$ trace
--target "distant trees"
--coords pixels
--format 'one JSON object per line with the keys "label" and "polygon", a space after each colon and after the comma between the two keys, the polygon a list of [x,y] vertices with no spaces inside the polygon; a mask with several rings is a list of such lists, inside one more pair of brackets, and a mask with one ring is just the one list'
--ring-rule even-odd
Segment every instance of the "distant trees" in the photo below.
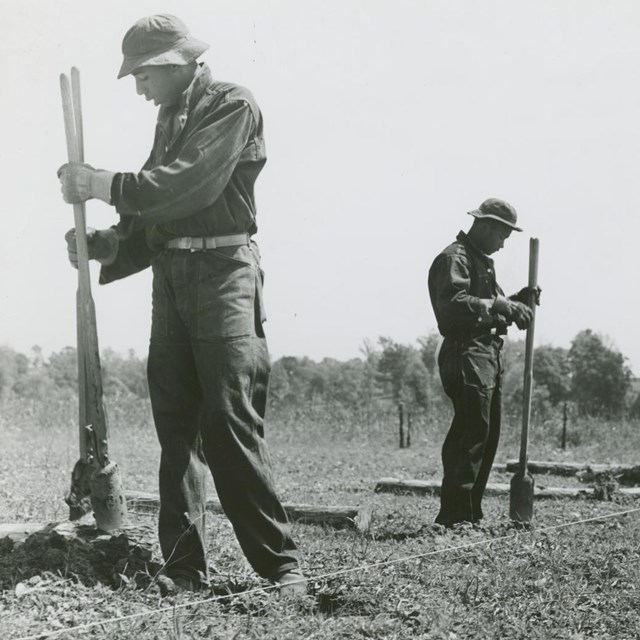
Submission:
{"label": "distant trees", "polygon": [[146,371],[146,358],[138,358],[133,350],[129,350],[125,358],[111,349],[107,349],[102,352],[101,361],[103,372],[103,384],[107,393],[111,392],[124,391],[146,399],[149,395]]}
{"label": "distant trees", "polygon": [[618,351],[606,345],[602,337],[588,329],[578,333],[572,342],[568,357],[571,367],[571,394],[581,414],[615,416],[621,415],[625,411],[628,393],[631,387],[632,374],[625,362],[626,358]]}
{"label": "distant trees", "polygon": [[[447,421],[450,413],[449,402],[442,390],[437,363],[437,354],[441,339],[437,333],[418,338],[417,345],[401,344],[388,337],[381,337],[376,344],[366,343],[363,349],[363,357],[345,362],[327,359],[317,363],[307,358],[284,357],[274,364],[270,394],[271,408],[281,415],[285,409],[291,417],[292,406],[297,416],[329,415],[347,422],[351,420],[374,420],[383,414],[390,420],[400,402],[415,416],[425,421]],[[632,408],[634,398],[630,395],[631,373],[625,363],[625,358],[601,337],[589,330],[577,334],[569,349],[542,344],[534,350],[532,411],[534,420],[543,421],[559,416],[559,409],[565,402],[572,403],[580,415],[617,416]],[[503,407],[506,414],[514,418],[521,413],[525,345],[524,340],[507,340],[503,352]],[[635,411],[640,413],[640,399],[635,404]]]}
{"label": "distant trees", "polygon": [[23,355],[16,352],[10,347],[0,345],[0,398],[6,396],[12,389],[18,379],[26,375],[28,371],[29,365],[28,359]]}
{"label": "distant trees", "polygon": [[402,402],[427,408],[429,396],[429,373],[424,364],[419,350],[415,346],[398,344],[389,338],[381,337],[379,341],[381,352],[377,364],[377,379],[383,389],[385,389],[390,399],[396,404]]}
{"label": "distant trees", "polygon": [[318,363],[306,357],[300,358],[286,356],[273,363],[269,389],[269,407],[280,419],[288,422],[305,421],[321,419],[337,424],[344,424],[354,421],[366,422],[371,419],[377,408],[377,397],[378,389],[373,380],[371,359],[376,357],[372,353],[365,361],[358,358],[343,362],[327,357]]}
{"label": "distant trees", "polygon": [[544,387],[547,392],[549,402],[554,406],[570,399],[572,390],[572,371],[567,349],[545,345],[541,345],[534,350],[533,375],[536,385]]}
{"label": "distant trees", "polygon": [[[0,399],[11,392],[20,397],[27,398],[46,397],[53,393],[78,393],[78,376],[77,353],[75,347],[66,347],[59,351],[51,354],[47,360],[44,356],[40,347],[34,346],[29,357],[19,353],[7,346],[0,346]],[[144,398],[149,397],[146,379],[146,360],[138,358],[132,350],[124,358],[111,350],[105,350],[101,357],[103,384],[105,393],[126,392]]]}
{"label": "distant trees", "polygon": [[[319,362],[303,357],[284,356],[273,363],[269,394],[269,410],[273,420],[330,423],[337,426],[369,425],[395,417],[400,401],[416,420],[424,422],[448,421],[450,414],[449,402],[442,390],[437,363],[440,335],[431,332],[412,345],[401,344],[388,337],[380,337],[377,343],[365,342],[361,349],[361,357],[345,361],[326,358]],[[534,384],[532,406],[534,419],[543,420],[558,415],[557,406],[567,402],[572,403],[580,415],[615,417],[627,413],[640,417],[640,396],[632,391],[632,375],[624,356],[597,334],[588,329],[576,335],[569,349],[544,345],[535,348],[533,367]],[[28,357],[6,346],[0,346],[0,399],[11,393],[24,398],[48,397],[52,393],[77,394],[77,356],[75,348],[67,347],[45,358],[40,347],[34,347]],[[108,395],[127,394],[147,399],[146,360],[129,351],[124,357],[107,348],[101,355],[104,392]],[[524,357],[524,341],[505,340],[504,357],[503,403],[505,413],[514,416],[521,412]]]}
{"label": "distant trees", "polygon": [[[543,418],[552,410],[565,402],[571,403],[581,416],[618,417],[631,410],[634,398],[631,393],[632,374],[626,363],[626,358],[612,346],[606,344],[606,339],[589,329],[577,333],[569,349],[542,345],[534,349],[533,372],[534,384],[532,402],[533,413]],[[516,411],[522,396],[522,375],[524,363],[524,341],[506,343],[506,363],[505,398],[507,406]]]}

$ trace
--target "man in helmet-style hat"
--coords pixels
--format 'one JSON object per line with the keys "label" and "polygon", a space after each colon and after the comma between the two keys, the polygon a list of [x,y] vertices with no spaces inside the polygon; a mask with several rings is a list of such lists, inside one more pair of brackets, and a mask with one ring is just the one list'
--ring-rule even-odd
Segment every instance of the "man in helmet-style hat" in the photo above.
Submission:
{"label": "man in helmet-style hat", "polygon": [[493,262],[489,256],[501,249],[512,231],[518,231],[516,210],[505,201],[493,198],[483,202],[478,209],[469,212],[475,219],[468,233],[460,232],[455,241],[438,255],[430,268],[428,282],[430,297],[439,330],[444,338],[438,356],[439,371],[443,387],[453,404],[454,416],[442,449],[443,477],[441,492],[441,507],[435,522],[448,527],[460,522],[478,522],[483,516],[481,503],[499,440],[501,415],[502,335],[507,334],[507,326],[515,323],[519,329],[527,329],[533,314],[527,303],[529,291],[527,287],[507,299],[497,282]]}
{"label": "man in helmet-style hat", "polygon": [[[161,447],[159,537],[168,575],[178,585],[194,589],[206,585],[204,463],[209,464],[222,506],[233,526],[241,547],[255,572],[279,585],[284,593],[303,593],[306,589],[285,512],[276,495],[263,429],[270,365],[263,325],[262,273],[257,245],[250,237],[257,232],[254,183],[266,160],[262,116],[253,95],[243,87],[214,79],[207,65],[196,60],[209,46],[193,37],[180,19],[163,13],[138,20],[127,32],[122,43],[123,61],[117,78],[133,75],[137,92],[159,107],[157,127],[150,157],[138,173],[102,171],[85,164],[65,164],[58,172],[65,201],[75,204],[94,197],[114,206],[120,220],[112,228],[89,232],[89,256],[101,262],[100,282],[104,285],[152,266],[153,274],[153,311],[148,363],[148,380],[153,416]],[[66,233],[70,260],[77,260],[74,232]],[[125,310],[121,325],[127,326]]]}

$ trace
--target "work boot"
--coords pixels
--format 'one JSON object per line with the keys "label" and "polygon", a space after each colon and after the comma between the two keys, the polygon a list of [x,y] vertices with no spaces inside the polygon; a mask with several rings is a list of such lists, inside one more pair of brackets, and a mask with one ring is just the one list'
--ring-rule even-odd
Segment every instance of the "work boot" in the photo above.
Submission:
{"label": "work boot", "polygon": [[292,569],[286,571],[273,581],[274,583],[279,586],[279,593],[281,598],[298,597],[307,595],[307,580],[299,569]]}
{"label": "work boot", "polygon": [[196,577],[190,574],[180,572],[169,575],[163,574],[156,576],[155,580],[162,596],[173,595],[181,591],[197,592],[206,590],[210,588],[206,581],[203,581],[200,577]]}

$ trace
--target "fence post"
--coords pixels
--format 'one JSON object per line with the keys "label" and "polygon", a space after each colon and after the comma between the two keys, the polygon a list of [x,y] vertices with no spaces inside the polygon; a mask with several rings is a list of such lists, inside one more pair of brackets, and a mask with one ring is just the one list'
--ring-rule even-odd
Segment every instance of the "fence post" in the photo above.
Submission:
{"label": "fence post", "polygon": [[411,413],[407,411],[407,428],[406,441],[405,443],[407,448],[411,446],[411,429],[412,425],[411,418]]}
{"label": "fence post", "polygon": [[404,448],[404,405],[401,401],[398,405],[399,423],[399,448]]}
{"label": "fence post", "polygon": [[566,448],[567,422],[567,404],[568,403],[564,402],[563,407],[563,423],[562,432],[561,447],[564,451]]}

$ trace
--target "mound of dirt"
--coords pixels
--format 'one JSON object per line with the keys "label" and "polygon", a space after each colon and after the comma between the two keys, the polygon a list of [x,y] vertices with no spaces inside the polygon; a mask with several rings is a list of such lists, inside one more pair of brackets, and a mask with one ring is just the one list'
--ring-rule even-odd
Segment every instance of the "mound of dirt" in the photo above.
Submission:
{"label": "mound of dirt", "polygon": [[161,568],[161,564],[152,560],[152,542],[154,534],[151,528],[137,526],[124,529],[114,534],[106,534],[92,526],[67,522],[50,524],[30,535],[21,543],[9,537],[0,538],[0,589],[8,589],[33,576],[48,572],[91,586],[100,583],[114,588],[133,579],[139,588],[147,587]]}

